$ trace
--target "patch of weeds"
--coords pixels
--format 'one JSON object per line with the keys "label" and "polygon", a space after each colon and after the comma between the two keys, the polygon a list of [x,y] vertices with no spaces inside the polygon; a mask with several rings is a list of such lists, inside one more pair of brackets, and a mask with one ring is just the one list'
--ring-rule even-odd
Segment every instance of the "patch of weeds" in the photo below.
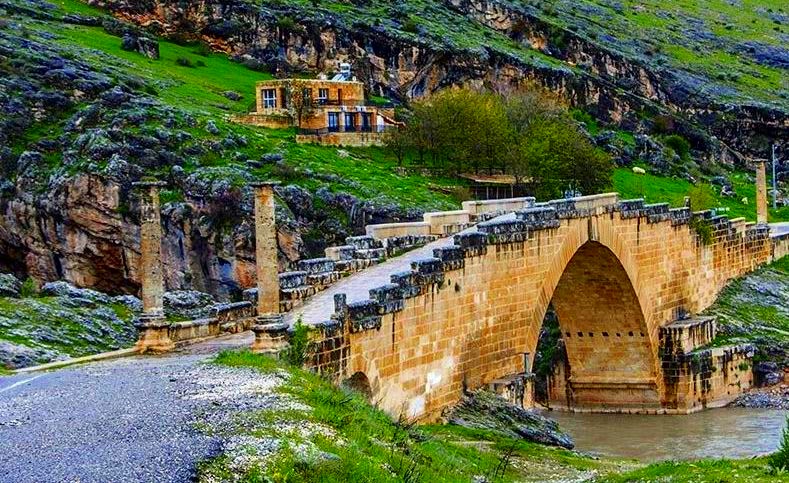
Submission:
{"label": "patch of weeds", "polygon": [[20,296],[23,298],[28,298],[35,297],[38,293],[38,288],[35,281],[29,277],[21,284],[20,291]]}
{"label": "patch of weeds", "polygon": [[703,245],[707,246],[713,244],[713,227],[710,221],[700,217],[692,217],[689,223],[690,228],[695,232],[699,240]]}
{"label": "patch of weeds", "polygon": [[785,471],[789,470],[789,418],[787,418],[786,426],[784,428],[780,446],[777,452],[769,456],[768,463],[773,470]]}
{"label": "patch of weeds", "polygon": [[302,367],[308,358],[312,348],[312,344],[310,338],[310,327],[303,323],[300,316],[294,327],[294,331],[290,338],[289,346],[284,350],[282,356],[285,361],[291,365],[298,367]]}

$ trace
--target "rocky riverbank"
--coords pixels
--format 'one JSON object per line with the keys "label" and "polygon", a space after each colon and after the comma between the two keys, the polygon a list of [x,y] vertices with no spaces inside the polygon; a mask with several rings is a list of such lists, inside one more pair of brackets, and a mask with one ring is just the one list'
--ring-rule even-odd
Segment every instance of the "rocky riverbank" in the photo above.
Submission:
{"label": "rocky riverbank", "polygon": [[730,405],[736,407],[740,407],[762,409],[776,409],[789,410],[789,385],[783,384],[773,386],[755,389],[738,397]]}

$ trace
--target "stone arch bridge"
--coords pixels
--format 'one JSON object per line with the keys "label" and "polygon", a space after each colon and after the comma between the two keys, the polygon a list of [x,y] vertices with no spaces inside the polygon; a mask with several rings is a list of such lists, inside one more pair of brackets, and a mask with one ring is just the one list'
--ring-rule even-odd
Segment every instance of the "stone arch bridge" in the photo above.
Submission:
{"label": "stone arch bridge", "polygon": [[444,408],[458,400],[463,390],[489,386],[518,403],[530,405],[533,380],[531,370],[543,320],[551,302],[557,313],[568,361],[552,375],[549,389],[551,404],[581,411],[621,411],[651,413],[685,413],[729,400],[751,384],[750,360],[754,351],[750,345],[704,348],[715,336],[715,320],[694,316],[709,306],[727,282],[787,253],[788,237],[771,237],[769,226],[715,216],[709,212],[691,213],[689,208],[670,209],[667,204],[645,205],[642,200],[619,201],[615,193],[542,203],[483,223],[454,236],[454,243],[435,249],[432,257],[413,261],[409,270],[391,275],[391,282],[370,290],[370,299],[348,303],[345,294],[334,294],[334,314],[327,321],[305,320],[318,328],[318,349],[311,362],[319,371],[360,387],[388,412],[424,420],[436,418]]}

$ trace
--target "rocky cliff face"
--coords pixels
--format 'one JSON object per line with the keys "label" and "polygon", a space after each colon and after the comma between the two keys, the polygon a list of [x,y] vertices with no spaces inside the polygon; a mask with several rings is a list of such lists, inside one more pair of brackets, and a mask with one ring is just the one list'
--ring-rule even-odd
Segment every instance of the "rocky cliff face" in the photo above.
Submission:
{"label": "rocky cliff face", "polygon": [[169,183],[163,195],[163,254],[167,289],[196,289],[229,299],[254,284],[254,257],[250,182],[261,177],[252,170],[279,170],[285,176],[308,178],[315,188],[310,191],[292,184],[278,188],[278,233],[281,269],[289,268],[294,260],[322,255],[324,246],[341,243],[347,236],[360,233],[366,223],[410,218],[419,215],[379,200],[363,200],[342,191],[330,191],[323,182],[353,186],[354,182],[331,174],[306,172],[288,163],[283,154],[255,146],[228,123],[199,112],[189,112],[159,100],[155,88],[138,78],[129,66],[108,56],[99,64],[88,61],[86,51],[56,41],[48,31],[28,29],[32,18],[56,30],[63,24],[100,25],[116,35],[118,45],[129,45],[129,26],[95,17],[59,16],[53,4],[37,1],[0,4],[0,13],[10,12],[10,22],[0,22],[0,272],[11,272],[21,278],[32,277],[40,285],[57,279],[114,294],[135,294],[138,290],[139,205],[131,183],[145,176],[154,176]]}
{"label": "rocky cliff face", "polygon": [[[468,18],[523,50],[484,45],[474,50],[456,47],[450,39],[441,40],[420,31],[414,36],[403,32],[396,7],[392,7],[392,18],[369,25],[326,9],[301,7],[284,3],[257,5],[241,0],[205,0],[186,4],[172,0],[133,2],[125,0],[90,0],[92,4],[108,8],[118,16],[168,35],[200,39],[244,61],[264,65],[273,71],[331,71],[340,60],[353,63],[355,73],[367,83],[371,91],[402,98],[415,98],[449,85],[468,84],[508,89],[533,80],[564,95],[575,105],[585,107],[601,119],[637,131],[651,128],[644,114],[673,116],[679,132],[688,138],[714,162],[737,160],[740,152],[748,156],[766,157],[770,141],[784,143],[789,139],[789,119],[782,109],[761,105],[720,103],[708,80],[681,70],[651,65],[641,59],[611,50],[569,29],[558,27],[534,14],[531,9],[506,2],[487,0],[446,0],[443,5],[459,17]],[[709,95],[698,94],[707,88]]]}

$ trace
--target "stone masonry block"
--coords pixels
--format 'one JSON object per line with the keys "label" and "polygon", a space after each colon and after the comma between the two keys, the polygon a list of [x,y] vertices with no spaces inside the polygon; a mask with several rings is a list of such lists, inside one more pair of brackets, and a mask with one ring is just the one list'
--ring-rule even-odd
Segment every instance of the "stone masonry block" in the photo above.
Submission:
{"label": "stone masonry block", "polygon": [[[516,212],[516,216],[519,220],[524,221],[531,230],[537,230],[555,228],[560,227],[560,211],[555,207],[536,207]],[[566,201],[571,204],[571,199]]]}
{"label": "stone masonry block", "polygon": [[630,200],[623,200],[619,201],[618,205],[618,209],[620,212],[623,219],[637,218],[641,216],[641,211],[644,207],[644,199],[634,199]]}
{"label": "stone masonry block", "polygon": [[365,250],[369,249],[382,248],[382,242],[369,235],[362,236],[346,237],[346,244],[350,245],[354,247],[358,250]]}
{"label": "stone masonry block", "polygon": [[299,287],[307,284],[307,272],[303,271],[294,271],[292,272],[284,272],[279,274],[279,283],[281,289],[289,289]]}
{"label": "stone masonry block", "polygon": [[328,258],[318,258],[312,259],[302,260],[298,262],[298,266],[301,271],[305,271],[309,274],[317,274],[331,272],[335,271],[335,261]]}

